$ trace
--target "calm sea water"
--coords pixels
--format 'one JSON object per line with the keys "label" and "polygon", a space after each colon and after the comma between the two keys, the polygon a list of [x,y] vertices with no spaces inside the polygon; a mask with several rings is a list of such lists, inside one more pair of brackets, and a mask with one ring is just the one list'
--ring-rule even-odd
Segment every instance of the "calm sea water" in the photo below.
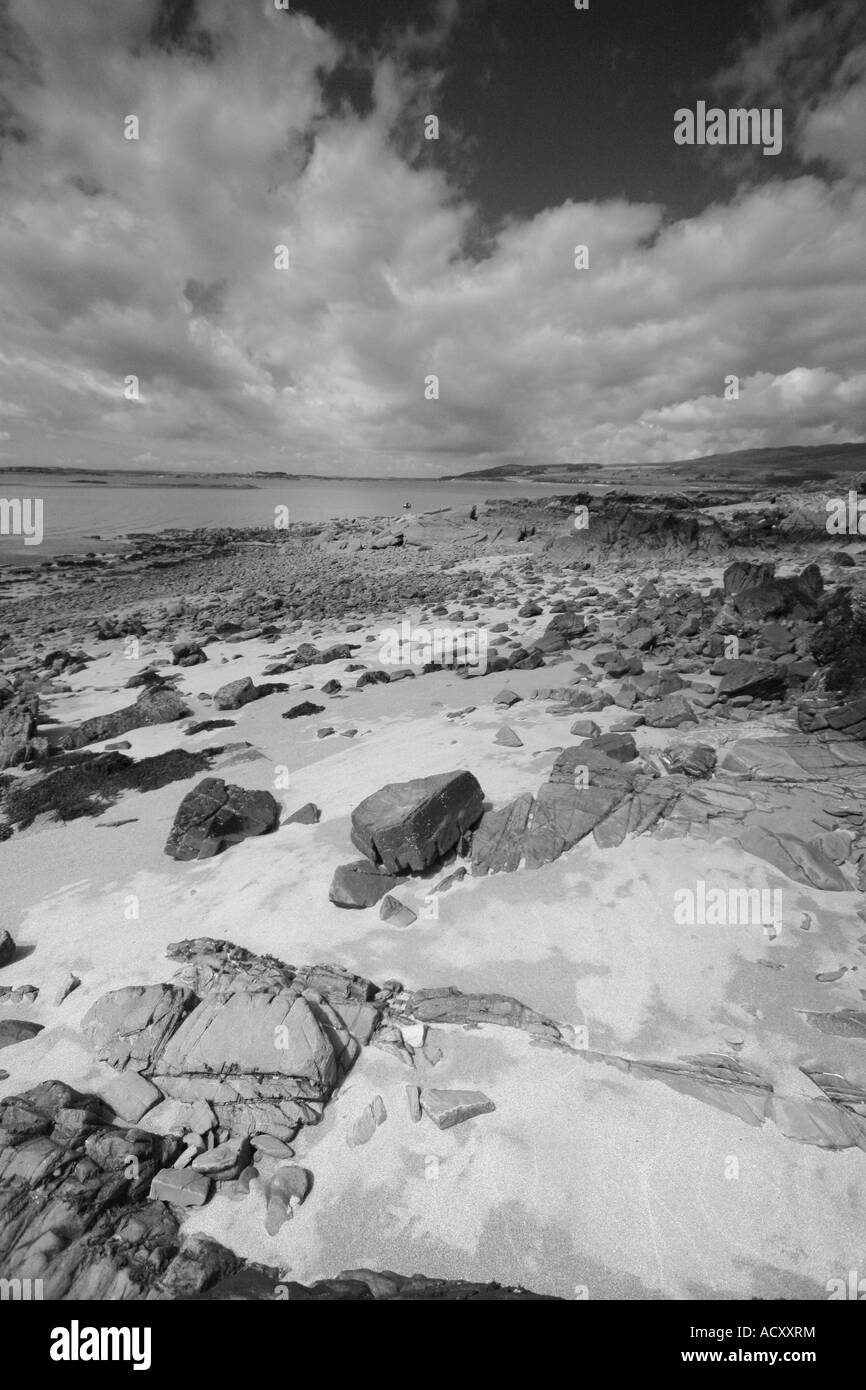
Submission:
{"label": "calm sea water", "polygon": [[276,507],[288,507],[290,521],[320,521],[346,516],[369,517],[401,513],[406,500],[418,512],[449,506],[470,507],[496,498],[549,496],[568,490],[564,484],[508,483],[482,481],[414,482],[324,480],[279,483],[242,489],[148,485],[135,487],[101,484],[54,482],[50,476],[4,474],[0,476],[0,493],[6,499],[42,498],[43,538],[41,545],[25,545],[22,535],[0,535],[0,564],[32,564],[60,553],[98,551],[128,532],[154,532],[169,528],[273,526]]}

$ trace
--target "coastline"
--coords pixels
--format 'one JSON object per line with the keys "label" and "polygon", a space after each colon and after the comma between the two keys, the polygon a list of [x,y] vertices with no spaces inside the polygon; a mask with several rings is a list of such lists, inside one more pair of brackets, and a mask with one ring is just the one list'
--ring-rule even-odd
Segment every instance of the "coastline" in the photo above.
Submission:
{"label": "coastline", "polygon": [[[450,987],[487,998],[504,996],[557,1023],[562,1041],[553,1046],[519,1026],[428,1024],[429,1057],[365,1045],[320,1120],[293,1139],[297,1163],[315,1173],[315,1191],[275,1234],[268,1233],[266,1195],[219,1194],[184,1217],[184,1233],[228,1243],[236,1254],[306,1283],[355,1266],[413,1272],[422,1240],[426,1275],[446,1279],[495,1279],[566,1299],[588,1283],[597,1298],[822,1297],[820,1271],[855,1267],[857,1230],[838,1218],[862,1178],[862,1153],[803,1139],[792,1116],[826,1098],[799,1068],[816,1051],[825,1070],[852,1074],[845,1038],[816,1039],[798,1009],[857,1005],[851,923],[857,880],[796,882],[728,838],[629,836],[619,849],[589,837],[539,867],[481,875],[460,849],[393,889],[411,925],[334,904],[329,883],[341,862],[353,857],[351,812],[384,785],[471,769],[493,815],[538,787],[582,736],[632,729],[648,784],[658,777],[658,758],[677,741],[708,746],[717,758],[788,734],[797,697],[716,702],[719,681],[696,639],[674,638],[683,593],[704,624],[719,606],[726,564],[762,554],[758,537],[720,531],[718,545],[689,543],[691,514],[643,503],[599,506],[595,540],[575,532],[573,495],[552,502],[506,501],[484,509],[293,527],[284,535],[206,531],[137,538],[129,554],[46,568],[33,596],[4,601],[4,681],[39,696],[39,732],[55,751],[46,762],[8,768],[3,787],[35,787],[67,758],[99,759],[115,735],[62,755],[62,741],[91,720],[110,720],[140,693],[128,681],[150,670],[185,702],[186,717],[129,729],[120,737],[123,776],[182,752],[207,760],[148,789],[106,780],[93,805],[41,810],[0,844],[7,871],[6,911],[20,954],[1,972],[4,987],[38,986],[38,999],[1,1010],[43,1030],[1,1053],[0,1102],[53,1075],[83,1090],[105,1094],[113,1070],[95,1058],[81,1022],[108,990],[172,980],[169,944],[206,935],[283,962],[325,963],[412,991]],[[162,852],[179,804],[206,775],[278,797],[280,826],[201,862],[175,862]],[[670,910],[674,886],[701,878],[732,887],[756,874],[784,889],[786,931],[778,943],[753,926],[682,931]],[[382,666],[382,631],[405,622],[429,630],[483,627],[486,669]],[[750,1068],[790,1107],[756,1127],[746,1122],[735,1084],[720,1109],[711,1078],[693,1070],[685,1087],[652,1067],[719,1055]],[[403,1091],[408,1084],[484,1091],[496,1111],[442,1132],[409,1116]],[[626,690],[638,667],[651,679],[679,670],[695,717],[669,724]],[[778,544],[780,567],[827,561],[827,539],[808,531]],[[388,1118],[359,1149],[346,1136],[379,1095]],[[645,648],[628,643],[643,608],[664,636]],[[263,694],[223,709],[216,692],[248,681]],[[700,1245],[683,1240],[679,1212],[702,1212]],[[737,1187],[720,1179],[732,1152],[750,1181]],[[850,965],[837,985],[814,983],[843,959]],[[57,983],[68,973],[81,985],[53,1005]],[[600,786],[626,785],[607,756]],[[308,802],[321,810],[314,823],[288,822]],[[628,515],[640,521],[641,551],[628,536]],[[803,915],[822,925],[808,934],[791,927]],[[605,523],[620,540],[598,544]],[[605,656],[619,651],[626,679]],[[431,891],[461,868],[452,887]]]}

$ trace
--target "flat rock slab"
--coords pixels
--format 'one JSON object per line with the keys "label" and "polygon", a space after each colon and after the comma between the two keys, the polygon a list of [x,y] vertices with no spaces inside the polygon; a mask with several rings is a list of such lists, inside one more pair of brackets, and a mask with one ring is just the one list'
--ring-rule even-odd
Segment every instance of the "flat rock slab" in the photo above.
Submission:
{"label": "flat rock slab", "polygon": [[453,848],[464,833],[477,823],[483,811],[483,790],[472,772],[457,771],[387,785],[359,804],[352,813],[352,843],[375,864],[381,863],[392,875],[408,870],[420,873]]}
{"label": "flat rock slab", "polygon": [[81,1029],[101,1060],[116,1068],[140,1072],[149,1068],[194,1002],[194,995],[188,989],[168,984],[130,986],[107,993],[94,1003],[81,1022]]}
{"label": "flat rock slab", "polygon": [[547,782],[540,789],[533,810],[531,825],[524,842],[527,869],[531,869],[553,861],[576,844],[593,830],[594,826],[608,815],[621,798],[617,793],[593,786],[581,789],[562,783]]}
{"label": "flat rock slab", "polygon": [[473,835],[472,850],[472,872],[475,876],[501,872],[514,872],[518,869],[524,850],[524,837],[535,799],[531,793],[524,793],[511,803],[496,811],[486,811]]}
{"label": "flat rock slab", "polygon": [[268,1078],[276,1076],[296,1079],[302,1089],[315,1096],[328,1094],[337,1077],[333,1048],[306,1000],[284,992],[274,995],[239,991],[225,998],[210,997],[193,1010],[165,1048],[156,1068],[160,1077],[185,1076],[222,1079],[237,1076],[260,1078],[260,1086],[266,1086]]}
{"label": "flat rock slab", "polygon": [[338,866],[334,873],[329,891],[329,899],[335,905],[342,908],[359,909],[373,906],[399,883],[398,878],[373,865],[368,859],[361,859]]}
{"label": "flat rock slab", "polygon": [[146,1078],[133,1071],[125,1071],[114,1076],[102,1089],[102,1097],[118,1117],[135,1124],[162,1100],[161,1092]]}
{"label": "flat rock slab", "polygon": [[494,1102],[483,1093],[475,1091],[443,1090],[425,1088],[421,1094],[421,1105],[424,1112],[440,1129],[447,1129],[482,1114],[494,1112],[496,1108]]}
{"label": "flat rock slab", "polygon": [[408,997],[405,1013],[419,1021],[434,1023],[449,1023],[470,1026],[487,1023],[517,1028],[531,1034],[557,1041],[563,1036],[555,1022],[525,1005],[515,998],[499,994],[465,994],[453,986],[417,990]]}
{"label": "flat rock slab", "polygon": [[178,1169],[172,1168],[159,1171],[153,1178],[149,1193],[150,1200],[160,1200],[177,1206],[190,1207],[205,1205],[210,1196],[212,1183],[210,1178],[203,1174],[195,1172],[190,1169]]}
{"label": "flat rock slab", "polygon": [[192,1160],[191,1166],[194,1171],[222,1179],[230,1179],[238,1176],[249,1163],[250,1151],[249,1139],[243,1138],[231,1139],[199,1154]]}

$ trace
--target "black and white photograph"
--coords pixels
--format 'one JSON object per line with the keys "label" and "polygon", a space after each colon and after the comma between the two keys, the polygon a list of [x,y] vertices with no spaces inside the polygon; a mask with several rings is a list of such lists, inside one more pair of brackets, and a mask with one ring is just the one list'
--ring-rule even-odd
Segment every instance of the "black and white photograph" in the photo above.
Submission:
{"label": "black and white photograph", "polygon": [[[252,1303],[486,1301],[572,1303],[568,1327],[619,1341],[638,1369],[718,1362],[821,1365],[820,1305],[866,1300],[866,5],[845,0],[0,0],[0,1319],[43,1306],[37,1363],[51,1380],[100,1360],[156,1372],[180,1304],[220,1374],[217,1328],[240,1329]],[[665,1353],[635,1329],[679,1318]]]}

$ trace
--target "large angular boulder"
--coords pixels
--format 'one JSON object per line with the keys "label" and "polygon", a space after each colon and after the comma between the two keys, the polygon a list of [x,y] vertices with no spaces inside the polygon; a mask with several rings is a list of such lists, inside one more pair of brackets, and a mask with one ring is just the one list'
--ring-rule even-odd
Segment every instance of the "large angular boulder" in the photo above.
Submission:
{"label": "large angular boulder", "polygon": [[178,809],[164,852],[177,860],[205,859],[219,853],[228,846],[239,842],[245,838],[270,832],[279,823],[280,805],[269,791],[249,791],[217,778],[205,778],[184,797]]}
{"label": "large angular boulder", "polygon": [[717,692],[719,696],[747,695],[759,699],[772,699],[784,695],[786,687],[786,668],[773,662],[759,662],[742,659],[724,659],[714,664],[713,673],[722,676]]}
{"label": "large angular boulder", "polygon": [[647,705],[644,712],[646,724],[650,727],[675,728],[687,722],[698,722],[693,707],[681,692],[677,691]]}
{"label": "large angular boulder", "polygon": [[240,990],[225,998],[215,995],[206,999],[193,1010],[170,1038],[156,1061],[155,1074],[164,1078],[188,1075],[220,1079],[246,1074],[263,1077],[278,1075],[296,1079],[313,1097],[328,1093],[336,1078],[333,1050],[306,999],[286,991],[273,994]]}
{"label": "large angular boulder", "polygon": [[219,710],[231,710],[240,708],[244,705],[259,698],[259,691],[250,677],[245,677],[230,682],[219,688],[214,695],[214,707]]}
{"label": "large angular boulder", "polygon": [[224,998],[217,994],[206,998],[189,1016],[167,1044],[152,1071],[152,1080],[165,1095],[186,1102],[206,1100],[212,1107],[220,1124],[236,1137],[262,1132],[289,1141],[300,1125],[318,1123],[339,1074],[338,1057],[326,1022],[306,999],[288,990],[276,994],[238,991]]}
{"label": "large angular boulder", "polygon": [[478,780],[469,771],[458,771],[387,785],[359,804],[352,813],[352,842],[374,864],[382,864],[389,873],[396,874],[409,870],[418,873],[430,866],[455,846],[464,834],[475,825],[482,815],[484,796]]}
{"label": "large angular boulder", "polygon": [[798,577],[775,577],[773,563],[752,564],[740,560],[728,567],[723,574],[724,591],[737,613],[750,620],[758,621],[788,615],[798,618],[810,618],[816,615],[823,588],[823,578],[817,565],[812,564],[806,567]]}

